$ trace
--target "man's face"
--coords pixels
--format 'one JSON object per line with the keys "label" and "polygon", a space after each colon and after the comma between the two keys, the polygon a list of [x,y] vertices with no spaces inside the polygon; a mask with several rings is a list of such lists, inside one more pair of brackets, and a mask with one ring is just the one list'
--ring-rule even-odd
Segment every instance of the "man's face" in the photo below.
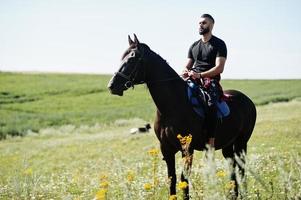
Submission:
{"label": "man's face", "polygon": [[208,33],[212,30],[213,26],[213,24],[211,20],[207,18],[201,18],[199,24],[199,33],[200,35],[204,35]]}

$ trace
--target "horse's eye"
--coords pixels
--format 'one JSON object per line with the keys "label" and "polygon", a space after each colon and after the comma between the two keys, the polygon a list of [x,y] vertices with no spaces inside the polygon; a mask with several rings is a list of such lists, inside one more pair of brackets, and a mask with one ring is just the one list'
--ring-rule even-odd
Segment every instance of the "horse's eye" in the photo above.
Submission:
{"label": "horse's eye", "polygon": [[135,56],[135,52],[131,52],[130,57],[134,57]]}

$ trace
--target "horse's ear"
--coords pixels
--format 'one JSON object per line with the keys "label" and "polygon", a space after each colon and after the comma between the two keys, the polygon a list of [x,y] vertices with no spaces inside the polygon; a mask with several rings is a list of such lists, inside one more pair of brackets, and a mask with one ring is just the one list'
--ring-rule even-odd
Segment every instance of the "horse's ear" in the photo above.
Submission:
{"label": "horse's ear", "polygon": [[134,42],[131,38],[129,34],[128,36],[128,40],[130,47]]}
{"label": "horse's ear", "polygon": [[135,44],[139,44],[140,43],[135,33],[134,36],[134,40]]}

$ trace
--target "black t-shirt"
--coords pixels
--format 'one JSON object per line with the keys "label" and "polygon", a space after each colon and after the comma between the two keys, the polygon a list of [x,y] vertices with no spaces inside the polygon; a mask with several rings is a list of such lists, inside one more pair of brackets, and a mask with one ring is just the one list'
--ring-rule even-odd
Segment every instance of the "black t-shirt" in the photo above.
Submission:
{"label": "black t-shirt", "polygon": [[[224,41],[214,36],[212,36],[210,40],[208,42],[204,43],[201,39],[193,43],[189,49],[188,58],[192,59],[194,62],[194,66],[199,72],[203,72],[208,70],[214,67],[215,65],[216,57],[227,57],[227,50],[226,45]],[[215,76],[214,78],[220,80],[220,75]]]}

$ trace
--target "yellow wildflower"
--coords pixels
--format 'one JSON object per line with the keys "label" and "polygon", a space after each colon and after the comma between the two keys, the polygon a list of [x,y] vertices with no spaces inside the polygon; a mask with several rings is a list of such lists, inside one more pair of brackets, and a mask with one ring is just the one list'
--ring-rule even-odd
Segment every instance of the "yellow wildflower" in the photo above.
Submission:
{"label": "yellow wildflower", "polygon": [[185,181],[181,181],[180,183],[179,181],[178,188],[182,190],[183,190],[187,188],[188,187],[188,183]]}
{"label": "yellow wildflower", "polygon": [[152,189],[152,185],[150,183],[146,183],[145,185],[144,183],[144,189],[147,190],[147,191]]}
{"label": "yellow wildflower", "polygon": [[192,140],[192,135],[190,133],[189,136],[186,136],[186,144],[190,144]]}
{"label": "yellow wildflower", "polygon": [[189,145],[191,143],[192,139],[192,135],[190,133],[188,136],[184,136],[184,137],[179,134],[178,133],[177,137],[182,145],[187,145],[185,144]]}
{"label": "yellow wildflower", "polygon": [[221,178],[226,176],[226,172],[223,170],[218,170],[216,174],[216,176]]}
{"label": "yellow wildflower", "polygon": [[105,200],[107,191],[107,189],[100,189],[96,194],[96,195],[94,199],[97,200]]}
{"label": "yellow wildflower", "polygon": [[155,149],[152,149],[148,151],[149,155],[153,156],[157,156],[159,154],[159,150],[154,148]]}
{"label": "yellow wildflower", "polygon": [[235,181],[231,181],[227,183],[225,187],[225,188],[229,190],[233,190],[235,187]]}
{"label": "yellow wildflower", "polygon": [[109,185],[108,181],[104,181],[100,183],[100,187],[103,188],[108,188]]}
{"label": "yellow wildflower", "polygon": [[169,200],[177,200],[177,196],[175,195],[171,195],[169,198]]}
{"label": "yellow wildflower", "polygon": [[99,178],[100,178],[101,181],[104,181],[108,179],[108,176],[105,174],[101,174]]}
{"label": "yellow wildflower", "polygon": [[28,169],[24,170],[23,174],[27,176],[29,176],[33,174],[33,172],[32,168],[26,168]]}
{"label": "yellow wildflower", "polygon": [[134,176],[135,176],[133,171],[129,171],[127,174],[127,179],[130,183],[131,182],[134,180]]}
{"label": "yellow wildflower", "polygon": [[182,137],[181,134],[178,134],[177,137],[179,140],[183,138]]}

